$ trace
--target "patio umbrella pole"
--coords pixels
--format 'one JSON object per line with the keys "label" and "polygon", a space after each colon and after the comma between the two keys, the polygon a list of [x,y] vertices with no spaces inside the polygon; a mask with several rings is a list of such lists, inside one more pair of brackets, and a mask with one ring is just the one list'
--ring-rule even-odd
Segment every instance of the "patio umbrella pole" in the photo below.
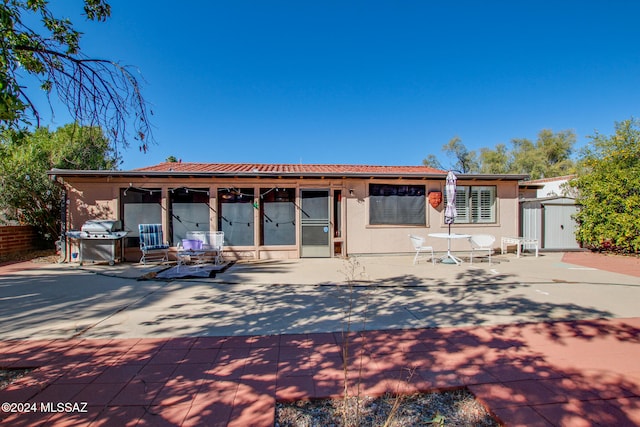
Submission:
{"label": "patio umbrella pole", "polygon": [[445,223],[448,224],[448,246],[447,257],[455,262],[455,264],[460,264],[451,253],[450,244],[451,246],[451,225],[455,220],[457,214],[456,205],[456,192],[457,178],[453,171],[449,171],[447,174],[445,188],[447,202],[445,212]]}

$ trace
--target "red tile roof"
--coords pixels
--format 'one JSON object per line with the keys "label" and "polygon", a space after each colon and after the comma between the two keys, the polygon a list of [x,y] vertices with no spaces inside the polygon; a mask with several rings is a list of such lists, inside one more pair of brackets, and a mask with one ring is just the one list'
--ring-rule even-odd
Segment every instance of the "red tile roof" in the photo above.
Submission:
{"label": "red tile roof", "polygon": [[404,175],[445,174],[445,171],[426,166],[385,166],[363,165],[323,164],[267,164],[245,163],[205,163],[183,162],[166,162],[151,166],[132,170],[131,172],[170,172],[193,173],[249,174],[253,173],[264,174],[306,174],[349,175],[356,174],[389,175]]}
{"label": "red tile roof", "polygon": [[[115,176],[126,177],[146,176],[151,177],[268,177],[305,178],[320,177],[347,178],[380,178],[385,179],[392,178],[441,179],[446,176],[446,171],[426,166],[390,166],[368,165],[330,164],[271,164],[249,163],[208,163],[186,162],[166,162],[155,165],[131,170],[85,170],[53,169],[47,172],[52,178],[61,177],[111,177]],[[459,174],[457,179],[466,180],[520,181],[528,178],[527,174]]]}

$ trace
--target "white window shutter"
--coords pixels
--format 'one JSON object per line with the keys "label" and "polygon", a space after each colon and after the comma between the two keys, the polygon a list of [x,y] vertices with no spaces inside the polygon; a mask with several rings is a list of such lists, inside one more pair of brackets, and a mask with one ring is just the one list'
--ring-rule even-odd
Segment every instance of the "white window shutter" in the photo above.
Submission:
{"label": "white window shutter", "polygon": [[462,223],[466,223],[470,222],[469,196],[469,187],[463,186],[457,186],[456,191],[456,208],[457,214],[455,222]]}
{"label": "white window shutter", "polygon": [[473,187],[471,199],[472,199],[473,215],[473,222],[478,223],[492,223],[496,221],[495,212],[495,187]]}

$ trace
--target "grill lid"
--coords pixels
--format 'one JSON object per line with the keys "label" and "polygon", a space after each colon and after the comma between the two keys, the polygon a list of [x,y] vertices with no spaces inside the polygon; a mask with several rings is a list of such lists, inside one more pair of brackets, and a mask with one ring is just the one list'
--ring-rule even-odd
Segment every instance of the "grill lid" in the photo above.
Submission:
{"label": "grill lid", "polygon": [[119,220],[87,220],[80,229],[83,231],[89,233],[110,233],[122,230],[122,222]]}
{"label": "grill lid", "polygon": [[71,239],[82,240],[94,239],[92,240],[118,240],[123,238],[129,233],[126,231],[117,231],[109,233],[91,233],[83,231],[72,231],[67,231],[66,235]]}

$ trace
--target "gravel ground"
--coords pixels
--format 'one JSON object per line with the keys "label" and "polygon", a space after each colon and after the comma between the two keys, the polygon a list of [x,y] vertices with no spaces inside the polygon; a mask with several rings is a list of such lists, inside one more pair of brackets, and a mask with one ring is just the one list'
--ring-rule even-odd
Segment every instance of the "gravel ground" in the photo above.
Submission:
{"label": "gravel ground", "polygon": [[0,390],[4,389],[10,384],[25,375],[34,369],[0,369]]}
{"label": "gravel ground", "polygon": [[59,261],[59,257],[53,249],[48,250],[37,250],[22,252],[14,253],[0,256],[0,264],[14,262],[31,261],[41,263],[56,263]]}
{"label": "gravel ground", "polygon": [[378,426],[401,427],[438,426],[493,427],[499,425],[469,391],[465,389],[443,392],[423,393],[397,397],[389,395],[378,398],[349,398],[346,404],[344,400],[312,400],[289,403],[276,403],[276,427],[368,427]]}

